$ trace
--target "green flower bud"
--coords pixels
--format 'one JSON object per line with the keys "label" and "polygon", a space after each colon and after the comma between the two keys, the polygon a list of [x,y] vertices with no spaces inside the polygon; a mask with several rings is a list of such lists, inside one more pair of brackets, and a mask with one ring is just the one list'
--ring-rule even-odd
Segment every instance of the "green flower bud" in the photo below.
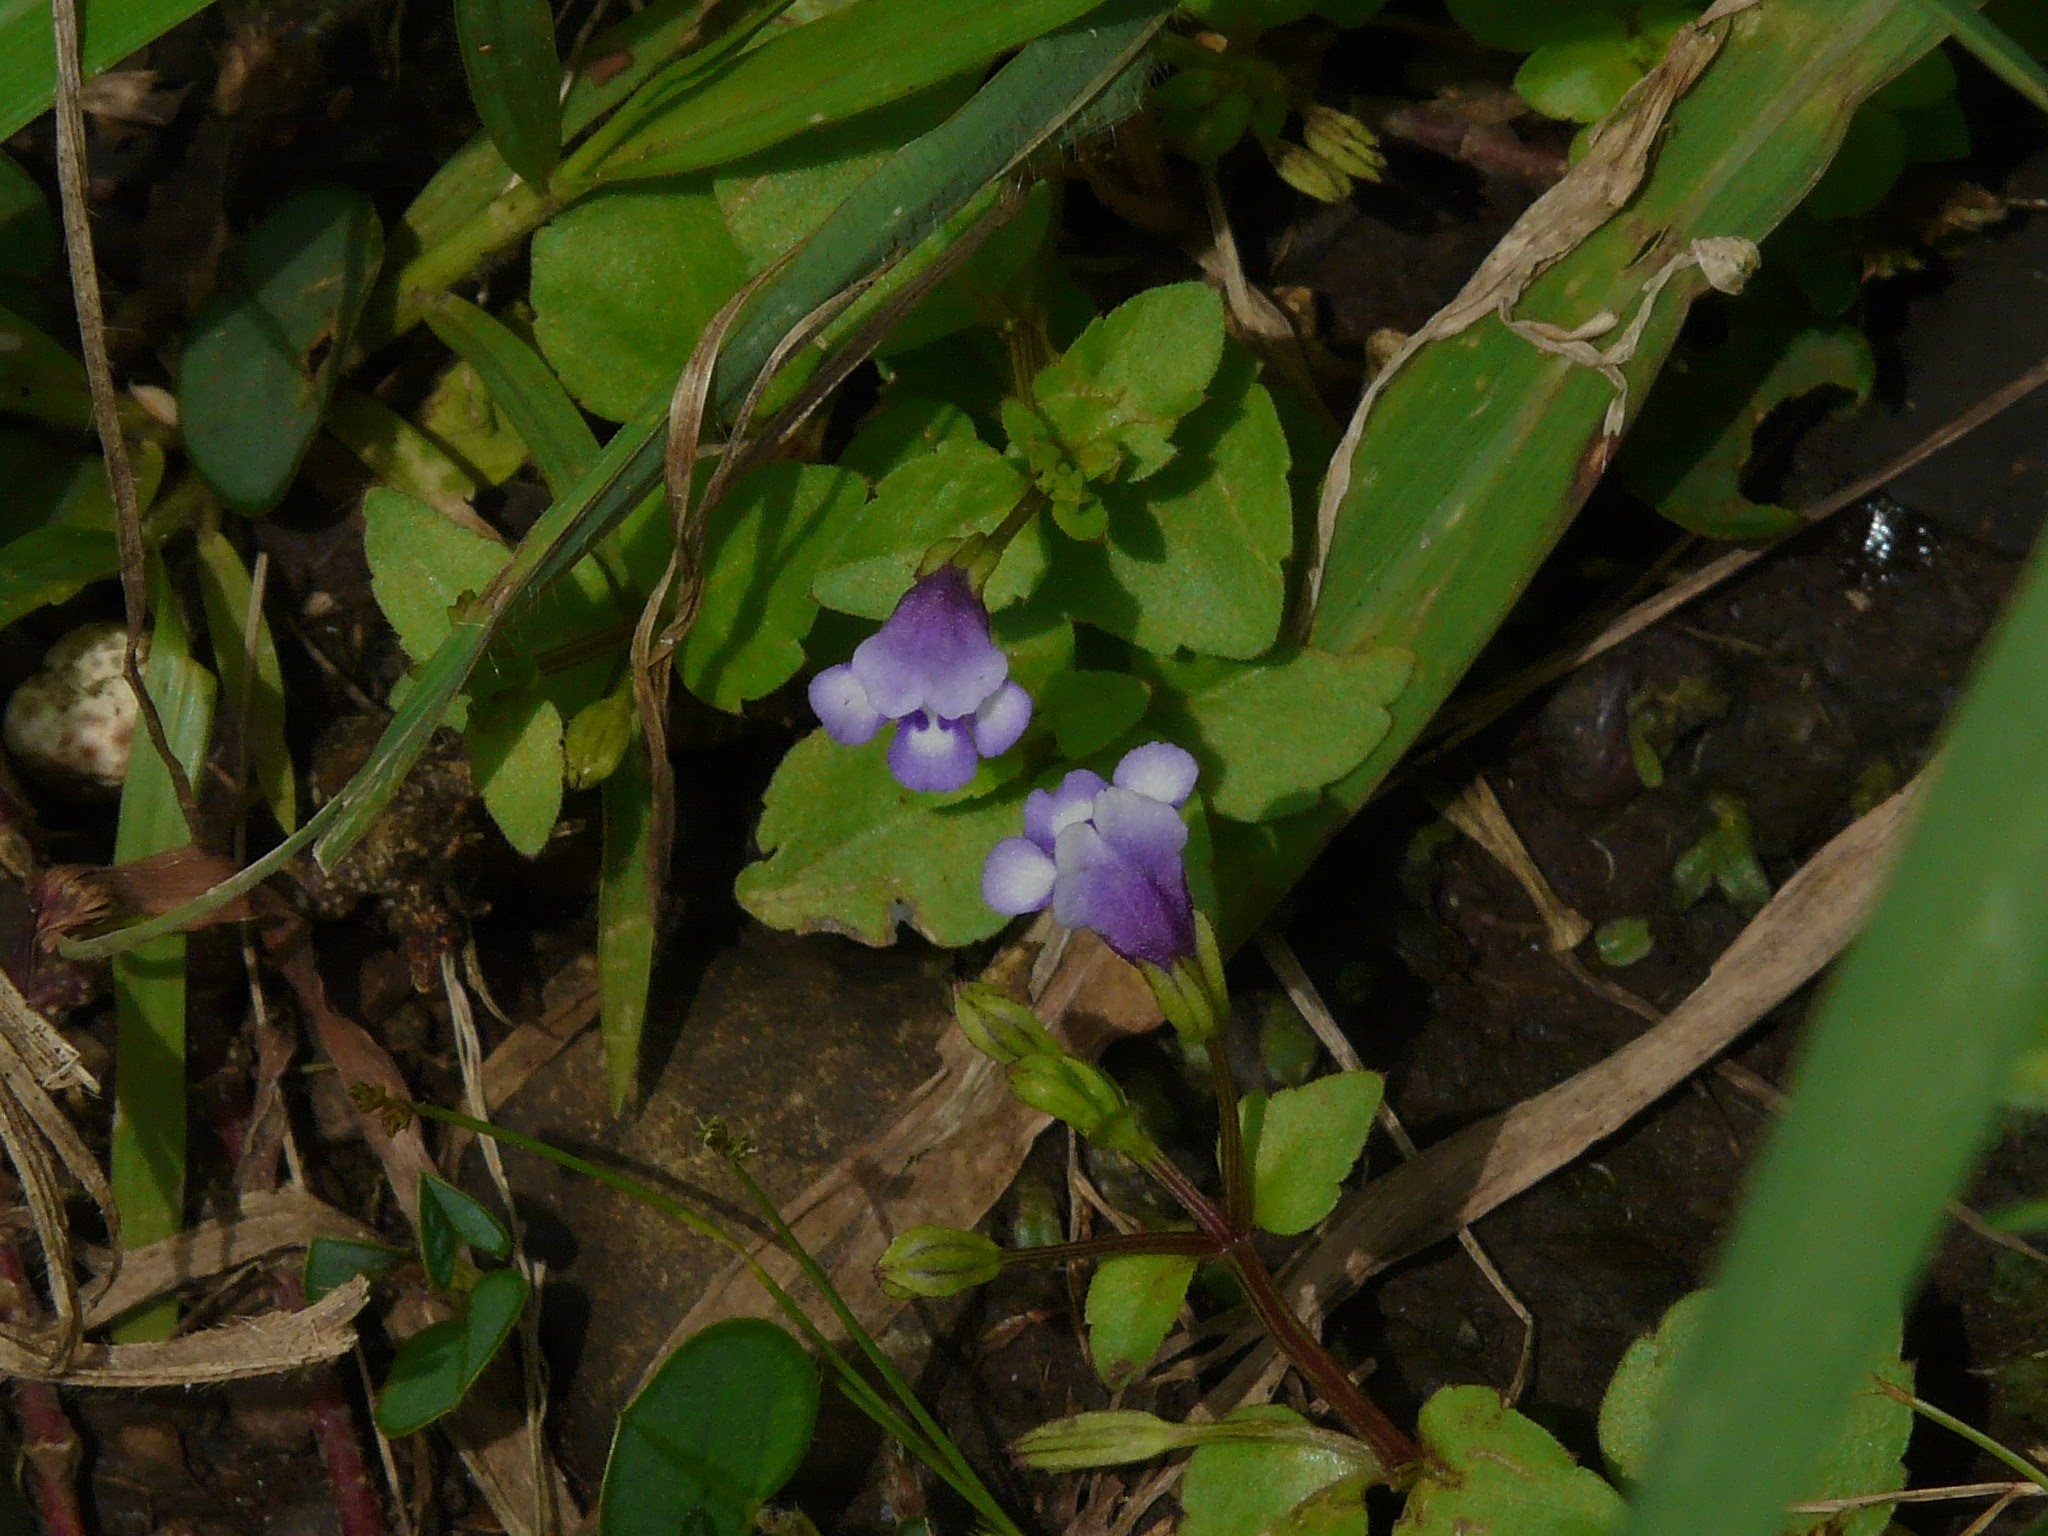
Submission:
{"label": "green flower bud", "polygon": [[1309,149],[1277,139],[1261,141],[1267,157],[1282,180],[1307,196],[1326,203],[1336,203],[1345,200],[1352,191],[1351,179],[1344,172]]}
{"label": "green flower bud", "polygon": [[1357,179],[1377,182],[1384,174],[1386,163],[1377,138],[1364,124],[1348,114],[1320,105],[1311,105],[1303,111],[1303,136],[1308,149],[1340,171]]}
{"label": "green flower bud", "polygon": [[564,780],[571,790],[585,789],[609,777],[617,768],[631,744],[636,724],[636,710],[632,698],[626,694],[615,694],[586,705],[571,720],[564,733]]}
{"label": "green flower bud", "polygon": [[1139,966],[1164,1014],[1183,1039],[1191,1043],[1206,1042],[1220,1034],[1229,1016],[1229,1003],[1220,950],[1211,922],[1199,910],[1194,913],[1197,955],[1179,962],[1169,971],[1142,961]]}
{"label": "green flower bud", "polygon": [[1011,1067],[1011,1090],[1019,1100],[1070,1125],[1094,1143],[1118,1151],[1142,1164],[1156,1159],[1158,1150],[1132,1111],[1119,1086],[1099,1068],[1070,1056],[1033,1055],[1023,1058]]}
{"label": "green flower bud", "polygon": [[1001,1063],[1012,1064],[1030,1056],[1065,1054],[1029,1006],[984,983],[965,983],[956,988],[954,998],[955,1017],[963,1033],[977,1050]]}
{"label": "green flower bud", "polygon": [[893,1296],[938,1298],[954,1295],[994,1279],[1003,1266],[1002,1250],[989,1238],[976,1232],[923,1224],[906,1230],[890,1244],[875,1269],[883,1288]]}
{"label": "green flower bud", "polygon": [[1068,1472],[1140,1462],[1182,1448],[1192,1439],[1186,1428],[1133,1409],[1088,1412],[1042,1425],[1021,1437],[1012,1448],[1018,1460],[1028,1467],[1049,1472]]}

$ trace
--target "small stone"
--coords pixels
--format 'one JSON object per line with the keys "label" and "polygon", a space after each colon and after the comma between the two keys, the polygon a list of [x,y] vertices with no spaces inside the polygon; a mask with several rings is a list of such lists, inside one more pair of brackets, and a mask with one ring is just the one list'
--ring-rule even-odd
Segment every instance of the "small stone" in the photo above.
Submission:
{"label": "small stone", "polygon": [[26,679],[9,699],[3,724],[6,748],[25,770],[80,795],[101,799],[119,791],[124,781],[137,718],[136,698],[124,675],[126,632],[120,625],[100,621],[74,628],[47,651],[43,670]]}

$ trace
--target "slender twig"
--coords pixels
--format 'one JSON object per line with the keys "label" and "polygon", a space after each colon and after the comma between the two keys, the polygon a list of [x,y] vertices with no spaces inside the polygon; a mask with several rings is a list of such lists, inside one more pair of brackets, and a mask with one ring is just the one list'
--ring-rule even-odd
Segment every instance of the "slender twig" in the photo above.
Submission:
{"label": "slender twig", "polygon": [[[382,1506],[361,1448],[352,1412],[332,1364],[323,1363],[312,1369],[305,1390],[305,1403],[311,1417],[315,1438],[332,1487],[340,1536],[389,1536]],[[273,1295],[280,1306],[292,1312],[304,1308],[305,1298],[300,1275],[290,1267],[280,1267],[273,1280]]]}
{"label": "slender twig", "polygon": [[[22,1454],[30,1466],[33,1496],[47,1536],[87,1536],[76,1482],[83,1449],[78,1435],[65,1412],[54,1384],[18,1378],[13,1385],[14,1402],[22,1433]],[[0,1237],[0,1320],[22,1324],[32,1320],[32,1295],[17,1248],[13,1242]]]}
{"label": "slender twig", "polygon": [[165,767],[188,831],[197,842],[199,822],[190,780],[171,748],[157,706],[148,691],[141,672],[139,650],[147,620],[147,578],[136,482],[120,420],[118,400],[107,349],[103,304],[87,212],[86,155],[77,0],[52,0],[56,69],[55,118],[62,223],[86,373],[116,517],[116,534],[128,640],[124,669],[152,744]]}
{"label": "slender twig", "polygon": [[2048,1490],[2033,1483],[2023,1482],[1985,1482],[1953,1485],[1807,1501],[1786,1506],[1788,1513],[1829,1515],[1893,1504],[1938,1502],[2000,1496],[2037,1497],[2048,1495]]}
{"label": "slender twig", "polygon": [[2030,1460],[1980,1430],[1882,1377],[1875,1377],[1872,1384],[1876,1391],[1908,1407],[1921,1416],[1951,1431],[2015,1471],[2021,1477],[2037,1487],[2048,1488],[2048,1476]]}
{"label": "slender twig", "polygon": [[1002,1250],[1001,1261],[1005,1267],[1058,1263],[1136,1254],[1177,1255],[1204,1258],[1217,1256],[1222,1251],[1216,1239],[1202,1232],[1168,1232],[1119,1233],[1067,1243]]}

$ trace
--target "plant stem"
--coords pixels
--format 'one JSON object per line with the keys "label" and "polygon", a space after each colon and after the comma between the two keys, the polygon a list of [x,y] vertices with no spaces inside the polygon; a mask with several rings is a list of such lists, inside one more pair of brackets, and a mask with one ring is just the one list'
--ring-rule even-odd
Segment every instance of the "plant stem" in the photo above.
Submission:
{"label": "plant stem", "polygon": [[2038,1487],[2048,1489],[2048,1475],[2028,1459],[1972,1426],[1882,1377],[1876,1377],[1872,1383],[1877,1391],[1908,1407],[1920,1415],[1958,1435],[2001,1462]]}
{"label": "plant stem", "polygon": [[1141,1254],[1171,1254],[1213,1259],[1223,1251],[1223,1246],[1212,1236],[1203,1232],[1141,1232],[1130,1234],[1113,1234],[1074,1242],[1003,1250],[1001,1260],[1005,1267],[1028,1264],[1053,1264],[1094,1258]]}
{"label": "plant stem", "polygon": [[1251,1171],[1247,1164],[1235,1081],[1228,1062],[1227,1044],[1220,1033],[1206,1043],[1212,1086],[1219,1118],[1219,1165],[1227,1218],[1234,1230],[1241,1233],[1250,1231],[1254,1204]]}
{"label": "plant stem", "polygon": [[[32,1470],[31,1483],[36,1506],[47,1536],[87,1536],[75,1479],[83,1452],[80,1440],[64,1409],[54,1384],[18,1379],[13,1383],[14,1402],[22,1433],[22,1453]],[[24,1269],[15,1243],[0,1239],[0,1318],[18,1324],[30,1323],[34,1316]]]}
{"label": "plant stem", "polygon": [[[340,1536],[388,1536],[388,1527],[380,1500],[362,1451],[353,1414],[332,1365],[323,1363],[313,1368],[306,1386],[306,1403],[311,1415],[315,1439],[330,1479]],[[272,1288],[279,1305],[294,1312],[305,1307],[305,1297],[300,1276],[293,1268],[279,1269]]]}

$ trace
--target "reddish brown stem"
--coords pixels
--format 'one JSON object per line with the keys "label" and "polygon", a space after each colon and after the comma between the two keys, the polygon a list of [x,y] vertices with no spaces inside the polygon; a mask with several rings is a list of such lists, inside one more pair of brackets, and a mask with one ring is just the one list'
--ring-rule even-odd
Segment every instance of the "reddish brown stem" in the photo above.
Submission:
{"label": "reddish brown stem", "polygon": [[[64,1411],[55,1385],[18,1379],[12,1387],[15,1410],[22,1430],[24,1454],[30,1464],[32,1493],[47,1536],[87,1536],[75,1481],[83,1452],[79,1436]],[[23,1327],[34,1322],[34,1311],[24,1267],[14,1243],[0,1238],[0,1318]]]}
{"label": "reddish brown stem", "polygon": [[[311,1368],[306,1400],[312,1419],[315,1438],[330,1479],[341,1536],[389,1536],[383,1508],[363,1454],[352,1412],[332,1367],[324,1364]],[[306,1304],[301,1281],[297,1273],[287,1270],[278,1273],[273,1289],[280,1306],[297,1311]]]}
{"label": "reddish brown stem", "polygon": [[1200,1258],[1215,1257],[1224,1250],[1217,1239],[1203,1232],[1141,1232],[1128,1234],[1114,1234],[1073,1242],[1005,1250],[1001,1257],[1005,1266],[1039,1263],[1056,1263],[1095,1258],[1137,1254],[1172,1254]]}

